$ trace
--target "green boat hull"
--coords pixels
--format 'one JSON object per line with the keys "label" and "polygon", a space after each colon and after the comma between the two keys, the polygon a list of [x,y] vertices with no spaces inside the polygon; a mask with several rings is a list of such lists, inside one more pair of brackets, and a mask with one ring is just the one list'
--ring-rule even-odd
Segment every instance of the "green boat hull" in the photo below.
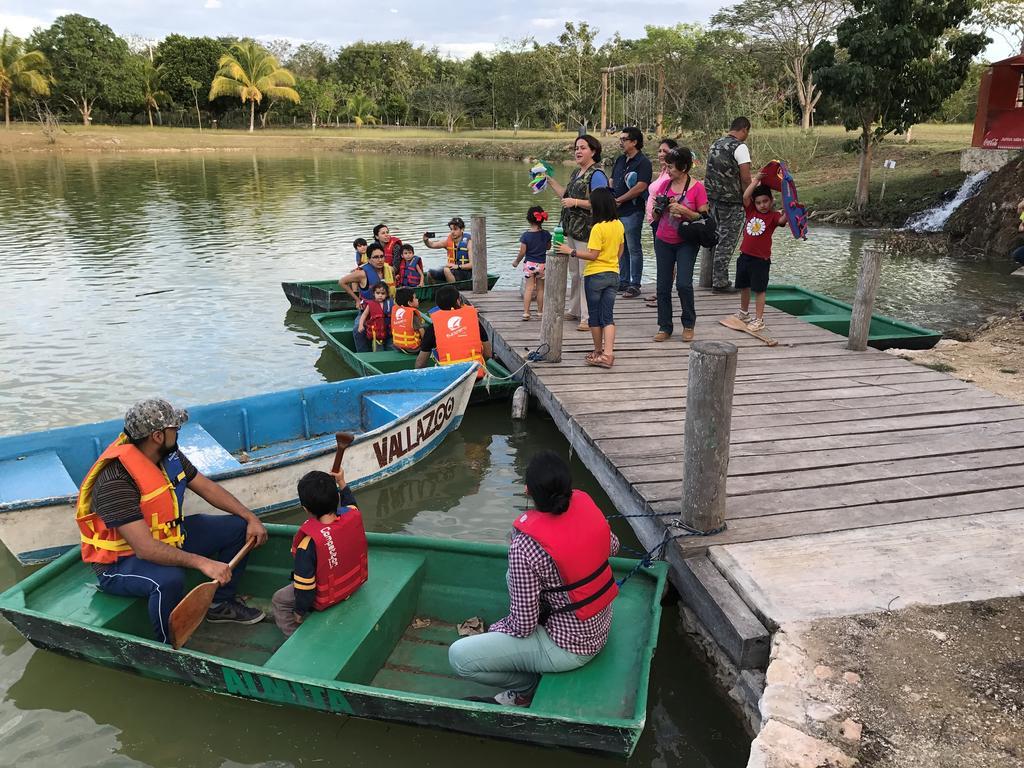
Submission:
{"label": "green boat hull", "polygon": [[[769,285],[766,298],[767,304],[789,314],[800,317],[809,323],[843,336],[848,336],[852,309],[850,305],[828,296],[793,285]],[[869,346],[882,350],[892,348],[915,349],[930,349],[943,337],[939,331],[920,327],[878,314],[873,314],[868,339]]]}
{"label": "green boat hull", "polygon": [[[462,699],[470,695],[493,695],[496,691],[453,676],[447,661],[447,647],[458,638],[455,625],[474,615],[493,623],[508,609],[505,578],[507,550],[504,546],[370,533],[369,580],[347,601],[310,616],[288,640],[269,619],[257,625],[203,624],[182,651],[152,640],[145,601],[97,592],[93,573],[73,550],[0,595],[0,611],[34,646],[158,679],[187,684],[210,692],[345,715],[402,722],[487,736],[629,756],[644,726],[651,659],[655,650],[666,571],[665,562],[641,571],[626,584],[615,601],[612,631],[603,652],[578,671],[544,675],[530,708],[508,708]],[[294,526],[270,525],[269,544],[253,552],[239,589],[252,597],[250,603],[266,608],[274,591],[289,582]],[[616,559],[611,562],[618,577],[628,573],[635,561]]]}
{"label": "green boat hull", "polygon": [[[361,376],[367,376],[414,369],[416,355],[396,351],[355,352],[352,330],[353,325],[357,320],[357,311],[351,310],[342,312],[313,314],[311,318],[322,336],[341,357],[344,362]],[[477,403],[510,398],[521,382],[509,378],[510,372],[495,359],[487,360],[488,373],[495,379],[487,377],[479,381],[474,387],[469,403]],[[432,358],[429,364],[437,365]]]}
{"label": "green boat hull", "polygon": [[[355,310],[355,305],[349,294],[339,287],[337,279],[301,282],[283,282],[282,287],[292,307],[298,311],[322,313]],[[421,303],[430,306],[434,304],[434,292],[445,283],[420,286],[414,290]],[[462,280],[450,284],[462,291],[472,290],[472,280]],[[488,291],[492,289],[498,280],[498,276],[488,272]]]}

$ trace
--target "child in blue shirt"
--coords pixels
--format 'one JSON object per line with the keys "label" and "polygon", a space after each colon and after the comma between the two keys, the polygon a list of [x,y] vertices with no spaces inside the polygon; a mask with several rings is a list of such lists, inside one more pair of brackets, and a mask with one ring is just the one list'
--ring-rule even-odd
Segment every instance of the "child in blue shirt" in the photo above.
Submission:
{"label": "child in blue shirt", "polygon": [[544,274],[547,251],[551,248],[552,238],[551,234],[543,228],[543,222],[547,220],[548,215],[541,206],[533,206],[527,211],[526,218],[530,228],[520,236],[519,252],[512,266],[517,267],[522,261],[525,284],[523,293],[524,305],[522,320],[527,321],[531,319],[530,309],[534,295],[536,295],[538,316],[543,313]]}

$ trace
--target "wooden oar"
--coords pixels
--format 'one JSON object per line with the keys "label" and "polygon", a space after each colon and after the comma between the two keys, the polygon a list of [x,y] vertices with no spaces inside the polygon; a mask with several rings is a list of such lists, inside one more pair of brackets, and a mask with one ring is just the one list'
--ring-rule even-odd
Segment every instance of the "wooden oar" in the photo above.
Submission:
{"label": "wooden oar", "polygon": [[[220,585],[215,579],[198,585],[185,596],[172,611],[169,618],[170,630],[173,648],[179,649],[187,642],[205,617],[212,603],[215,594]],[[256,538],[252,536],[227,565],[232,571],[255,545]]]}
{"label": "wooden oar", "polygon": [[342,459],[346,449],[354,440],[354,434],[346,432],[337,432],[336,437],[337,447],[332,468],[332,472],[336,473],[341,469]]}

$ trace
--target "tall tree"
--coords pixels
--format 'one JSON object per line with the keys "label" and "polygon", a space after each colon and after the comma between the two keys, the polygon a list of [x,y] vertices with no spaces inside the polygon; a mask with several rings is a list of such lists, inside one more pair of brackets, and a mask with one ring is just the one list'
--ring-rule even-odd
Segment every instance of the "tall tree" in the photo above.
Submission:
{"label": "tall tree", "polygon": [[819,44],[812,59],[819,83],[841,107],[847,130],[859,130],[860,167],[854,205],[857,210],[864,210],[868,204],[872,147],[889,133],[903,133],[911,126],[926,119],[940,109],[944,100],[959,88],[967,75],[971,61],[987,44],[988,38],[979,34],[963,33],[960,29],[974,11],[972,0],[853,0],[855,14],[840,23],[837,30],[837,42],[842,54],[828,41]]}
{"label": "tall tree", "polygon": [[982,31],[991,30],[1002,37],[1016,50],[1024,55],[1024,0],[977,0],[977,20]]}
{"label": "tall tree", "polygon": [[44,54],[52,66],[54,79],[53,93],[60,101],[70,103],[80,114],[84,125],[89,125],[93,110],[97,104],[113,109],[141,104],[139,83],[133,75],[130,51],[126,43],[107,26],[94,19],[77,14],[59,16],[48,29],[38,30],[31,39],[32,46]]}
{"label": "tall tree", "polygon": [[212,100],[220,96],[231,96],[240,98],[243,104],[250,102],[250,132],[254,131],[256,105],[266,97],[299,103],[300,97],[293,87],[295,79],[289,71],[281,67],[274,56],[254,42],[245,41],[234,45],[218,60],[219,68],[212,82],[208,98]]}
{"label": "tall tree", "polygon": [[809,64],[809,56],[819,43],[832,37],[839,23],[851,11],[847,0],[775,0],[767,5],[743,2],[724,9],[712,17],[712,25],[737,31],[754,39],[758,45],[779,55],[794,89],[801,112],[801,124],[804,131],[810,128],[813,111],[822,95],[815,82],[813,69]]}
{"label": "tall tree", "polygon": [[[160,66],[163,74],[162,87],[179,107],[194,106],[199,117],[201,110],[209,107],[206,84],[211,83],[217,73],[219,59],[227,50],[227,46],[218,40],[208,37],[187,37],[173,33],[161,41],[155,48],[155,63]],[[201,88],[197,85],[194,91],[192,83],[203,84]]]}
{"label": "tall tree", "polygon": [[330,114],[335,108],[337,99],[336,86],[333,82],[326,80],[319,81],[311,78],[299,78],[296,84],[296,89],[300,95],[302,104],[310,119],[312,131],[315,131],[321,116]]}
{"label": "tall tree", "polygon": [[447,132],[452,133],[460,121],[467,116],[470,109],[479,99],[480,94],[468,86],[462,78],[454,75],[442,77],[438,82],[427,84],[419,93],[417,100],[427,112],[443,120]]}
{"label": "tall tree", "polygon": [[170,99],[167,93],[161,89],[161,82],[163,74],[162,65],[156,65],[145,55],[140,61],[140,75],[142,86],[143,103],[146,109],[150,127],[154,126],[152,113],[155,109],[159,115],[161,105],[167,103]]}
{"label": "tall tree", "polygon": [[327,45],[318,42],[302,43],[294,52],[286,62],[287,67],[297,78],[312,78],[323,81],[330,73],[331,67],[331,51]]}
{"label": "tall tree", "polygon": [[547,62],[555,91],[554,97],[571,122],[581,126],[592,122],[598,108],[600,97],[600,64],[594,43],[598,30],[584,21],[577,24],[566,21],[564,30],[558,39],[558,44],[546,47]]}
{"label": "tall tree", "polygon": [[496,95],[496,110],[499,118],[505,118],[511,123],[514,133],[518,131],[524,121],[537,113],[541,106],[541,97],[544,91],[545,71],[541,65],[534,41],[530,37],[510,43],[496,54],[493,61],[493,85]]}
{"label": "tall tree", "polygon": [[44,54],[40,50],[25,51],[23,42],[5,29],[0,37],[0,91],[3,95],[5,127],[10,128],[10,101],[15,91],[21,91],[27,94],[44,96],[50,93],[50,78],[48,74],[49,65]]}

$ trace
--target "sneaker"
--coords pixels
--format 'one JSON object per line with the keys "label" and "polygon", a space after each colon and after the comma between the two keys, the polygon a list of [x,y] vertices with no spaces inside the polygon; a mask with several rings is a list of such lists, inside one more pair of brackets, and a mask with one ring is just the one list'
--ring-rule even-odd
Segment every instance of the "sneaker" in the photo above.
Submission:
{"label": "sneaker", "polygon": [[497,704],[504,706],[527,707],[531,704],[531,698],[521,693],[512,690],[508,690],[494,696],[493,699]]}
{"label": "sneaker", "polygon": [[236,597],[232,600],[211,607],[206,614],[206,621],[213,623],[236,623],[249,625],[258,623],[264,619],[266,615],[263,611],[246,605],[241,598]]}
{"label": "sneaker", "polygon": [[639,287],[631,286],[622,293],[623,298],[634,298],[640,295],[641,291]]}
{"label": "sneaker", "polygon": [[755,332],[759,332],[765,328],[765,324],[763,319],[755,319],[747,324],[747,330]]}
{"label": "sneaker", "polygon": [[734,317],[735,317],[745,323],[749,323],[751,320],[751,315],[746,311],[741,310],[734,313]]}
{"label": "sneaker", "polygon": [[588,322],[582,321],[577,325],[577,331],[584,332],[590,331],[590,327]]}

